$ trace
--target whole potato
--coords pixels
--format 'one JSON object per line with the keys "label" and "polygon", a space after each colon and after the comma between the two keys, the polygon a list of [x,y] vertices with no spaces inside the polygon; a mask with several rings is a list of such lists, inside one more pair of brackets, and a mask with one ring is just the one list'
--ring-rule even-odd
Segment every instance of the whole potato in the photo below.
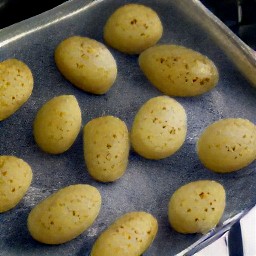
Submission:
{"label": "whole potato", "polygon": [[135,117],[133,122],[130,136],[133,149],[142,156],[149,159],[162,159],[170,156],[180,149],[185,140],[187,129],[187,120],[186,113],[182,105],[174,99],[167,96],[160,96],[152,98],[142,105]]}
{"label": "whole potato", "polygon": [[225,209],[226,199],[226,195],[224,187],[219,183],[214,181],[208,180],[202,180],[198,181],[195,181],[182,186],[174,192],[169,202],[168,211],[169,222],[174,229],[178,232],[186,234],[187,233],[205,233],[216,226],[220,220],[222,216]]}
{"label": "whole potato", "polygon": [[223,173],[231,172],[239,170],[247,166],[255,160],[256,154],[256,128],[254,124],[248,120],[239,118],[229,118],[225,119],[222,119],[213,123],[204,129],[197,142],[197,153],[199,158],[206,168],[216,172]]}
{"label": "whole potato", "polygon": [[157,13],[151,8],[141,4],[125,4],[117,9],[108,19],[104,27],[104,38],[107,43],[114,48],[122,52],[130,54],[138,54],[157,43],[157,41],[161,38],[163,31],[162,23]]}
{"label": "whole potato", "polygon": [[127,167],[128,162],[129,150],[130,147],[129,142],[128,130],[126,125],[123,121],[116,117],[112,116],[104,116],[97,118],[93,119],[85,125],[83,132],[84,150],[84,157],[85,161],[88,171],[93,178],[99,181],[104,182],[109,182],[114,181],[120,178],[124,173]]}
{"label": "whole potato", "polygon": [[33,175],[32,170],[28,163],[21,159],[14,156],[2,155],[0,158],[0,213],[7,211],[15,207],[19,203],[26,193],[31,183]]}
{"label": "whole potato", "polygon": [[137,256],[141,255],[147,250],[154,240],[158,230],[158,225],[157,221],[151,214],[144,212],[129,212],[120,217],[105,230],[98,238],[94,244],[91,252],[91,256]]}
{"label": "whole potato", "polygon": [[34,82],[32,73],[30,69],[26,64],[19,60],[15,59],[8,59],[0,63],[0,121],[4,120],[13,114],[28,100],[32,93],[33,87]]}
{"label": "whole potato", "polygon": [[77,185],[72,185],[62,188],[45,199],[33,208],[29,214],[27,222],[29,232],[34,239],[42,243],[49,244],[59,244],[67,242],[77,237],[90,227],[98,216],[101,206],[101,196],[98,190],[93,186],[82,184],[75,184]]}
{"label": "whole potato", "polygon": [[202,55],[202,54],[191,49],[176,45],[170,45],[159,45],[151,47],[140,54],[139,59],[139,64],[141,69],[149,81],[164,94],[171,96],[194,96],[202,94],[211,90],[217,84],[219,77],[218,70],[214,63],[206,56]]}
{"label": "whole potato", "polygon": [[35,141],[42,150],[48,153],[54,154],[58,154],[62,153],[66,151],[71,147],[78,135],[80,131],[81,127],[81,112],[80,108],[76,99],[73,95],[61,95],[53,98],[44,104],[40,109],[35,117],[33,129]]}
{"label": "whole potato", "polygon": [[59,70],[67,80],[69,80],[72,84],[85,91],[95,94],[103,94],[108,91],[115,81],[117,74],[117,67],[116,62],[110,51],[106,47],[105,45],[95,40],[86,37],[76,36],[72,36],[62,41],[57,47],[55,51],[55,61],[57,66]]}

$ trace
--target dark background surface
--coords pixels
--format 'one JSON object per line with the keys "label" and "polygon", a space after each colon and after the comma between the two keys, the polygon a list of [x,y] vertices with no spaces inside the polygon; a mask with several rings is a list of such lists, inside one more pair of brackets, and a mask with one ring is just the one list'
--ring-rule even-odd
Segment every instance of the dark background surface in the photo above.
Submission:
{"label": "dark background surface", "polygon": [[[256,0],[224,0],[220,1],[212,0],[202,0],[201,2],[205,5],[243,40],[249,45],[256,50]],[[64,0],[46,0],[42,1],[24,0],[0,0],[0,29],[8,26],[25,19],[36,15],[48,10],[66,1]]]}

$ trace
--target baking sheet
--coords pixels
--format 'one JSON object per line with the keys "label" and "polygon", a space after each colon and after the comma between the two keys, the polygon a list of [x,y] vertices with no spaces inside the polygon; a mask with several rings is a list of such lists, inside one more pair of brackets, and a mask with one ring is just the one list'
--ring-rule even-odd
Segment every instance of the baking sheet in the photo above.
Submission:
{"label": "baking sheet", "polygon": [[[202,179],[213,179],[223,184],[227,192],[227,204],[222,221],[251,206],[256,202],[256,197],[254,185],[256,181],[255,162],[238,172],[223,175],[214,173],[203,167],[196,154],[195,145],[200,134],[207,125],[221,118],[234,117],[247,118],[256,124],[256,91],[238,69],[223,47],[223,43],[218,37],[225,38],[229,31],[226,27],[219,30],[214,21],[195,1],[185,0],[147,0],[135,1],[113,0],[90,1],[72,0],[43,14],[0,31],[0,61],[9,58],[17,58],[25,62],[32,70],[35,82],[32,96],[14,115],[0,123],[0,155],[9,154],[22,158],[31,165],[34,175],[33,181],[29,190],[21,202],[13,209],[0,215],[0,255],[8,256],[15,255],[47,255],[51,256],[68,255],[88,255],[93,244],[99,234],[120,215],[130,211],[146,211],[151,213],[158,219],[159,229],[156,239],[144,255],[174,255],[183,250],[202,236],[198,235],[182,235],[171,229],[168,223],[167,210],[170,197],[177,188],[191,181]],[[140,70],[137,61],[137,56],[128,56],[109,48],[117,61],[118,75],[116,82],[107,94],[100,96],[91,95],[74,87],[60,74],[55,65],[53,56],[55,47],[64,39],[73,35],[87,36],[103,42],[102,33],[103,27],[108,17],[118,6],[129,2],[135,2],[145,4],[153,8],[160,16],[164,26],[164,34],[159,43],[173,43],[189,47],[206,55],[214,61],[220,72],[220,79],[216,88],[201,96],[189,98],[176,98],[185,108],[188,118],[188,131],[185,143],[175,155],[159,161],[153,161],[142,158],[131,150],[127,172],[121,179],[113,183],[103,184],[95,181],[86,173],[82,148],[82,129],[72,148],[65,153],[57,156],[47,154],[39,150],[33,139],[32,130],[33,120],[39,108],[52,97],[63,94],[74,94],[78,100],[82,110],[83,125],[93,118],[104,115],[114,115],[124,120],[130,130],[134,117],[140,106],[150,98],[162,94],[150,84]],[[27,216],[32,208],[45,197],[65,186],[78,183],[87,183],[97,187],[102,194],[102,209],[95,223],[79,237],[65,244],[54,246],[40,244],[31,238],[26,227]],[[228,42],[231,48],[236,47],[238,55],[243,57],[248,64],[244,45],[231,34],[235,41],[225,41],[224,46]],[[196,18],[199,14],[203,18],[201,22]],[[210,28],[204,24],[212,24]],[[189,14],[188,9],[194,12]]]}

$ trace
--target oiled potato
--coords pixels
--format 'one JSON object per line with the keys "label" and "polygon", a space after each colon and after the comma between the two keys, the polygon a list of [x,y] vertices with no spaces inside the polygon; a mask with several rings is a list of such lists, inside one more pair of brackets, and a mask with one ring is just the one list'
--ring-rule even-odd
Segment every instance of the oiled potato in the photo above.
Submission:
{"label": "oiled potato", "polygon": [[33,175],[32,170],[28,163],[21,159],[14,156],[1,155],[0,158],[0,213],[7,211],[15,207],[20,201],[23,197],[27,191],[31,183]]}
{"label": "oiled potato", "polygon": [[55,61],[57,66],[59,70],[64,76],[68,80],[74,85],[83,90],[95,94],[103,94],[108,91],[115,81],[117,74],[117,67],[116,62],[110,51],[106,47],[105,45],[95,40],[85,37],[73,36],[66,39],[60,43],[57,47],[55,51]]}
{"label": "oiled potato", "polygon": [[29,232],[36,241],[47,244],[59,244],[67,242],[75,238],[81,234],[93,224],[99,213],[101,206],[101,196],[98,190],[93,186],[82,184],[77,184],[68,186],[57,191],[34,207],[29,214],[27,222]]}
{"label": "oiled potato", "polygon": [[202,180],[200,181],[195,181],[187,184],[181,187],[175,191],[170,200],[168,208],[168,213],[169,221],[172,227],[177,231],[184,234],[189,233],[205,233],[216,226],[220,220],[222,216],[225,209],[226,195],[224,187],[219,183],[214,181],[208,180]]}
{"label": "oiled potato", "polygon": [[126,125],[123,121],[116,117],[110,116],[104,116],[102,117],[96,118],[88,122],[85,126],[83,131],[84,149],[84,157],[85,161],[88,171],[93,178],[99,181],[104,182],[109,182],[114,181],[120,178],[124,173],[127,167],[128,162],[129,148],[129,141],[128,130]]}
{"label": "oiled potato", "polygon": [[199,158],[204,165],[209,169],[216,172],[225,173],[239,170],[247,166],[255,160],[256,154],[256,128],[254,124],[248,120],[239,118],[228,118],[226,119],[222,119],[213,123],[206,128],[205,129],[200,136],[197,143],[197,151]]}
{"label": "oiled potato", "polygon": [[130,136],[133,149],[142,156],[149,159],[156,159],[154,160],[165,158],[175,153],[183,144],[185,140],[187,129],[187,120],[186,113],[182,105],[175,100],[167,96],[160,96],[152,98],[142,105],[135,117],[132,127]]}
{"label": "oiled potato", "polygon": [[35,140],[39,147],[44,151],[53,154],[58,154],[62,153],[66,151],[71,147],[78,135],[81,128],[81,112],[80,108],[76,99],[73,95],[61,95],[53,98],[44,104],[40,109],[35,117],[33,131]]}
{"label": "oiled potato", "polygon": [[98,238],[93,246],[91,253],[91,256],[138,256],[145,252],[149,247],[152,243],[157,233],[158,229],[158,225],[157,221],[151,214],[144,212],[131,212],[125,214],[119,218],[106,229]]}
{"label": "oiled potato", "polygon": [[191,49],[176,45],[157,45],[159,46],[154,46],[141,53],[139,57],[139,64],[141,69],[149,81],[164,94],[171,96],[194,96],[202,94],[209,91],[217,84],[219,77],[218,71],[214,63],[206,56],[202,55],[202,54]]}
{"label": "oiled potato", "polygon": [[34,81],[31,71],[27,65],[21,61],[16,59],[8,59],[0,63],[0,121],[4,120],[16,112],[28,99],[32,93]]}
{"label": "oiled potato", "polygon": [[148,48],[152,46],[161,38],[163,31],[162,23],[158,15],[155,11],[148,7],[140,4],[127,4],[120,7],[110,16],[105,25],[104,30],[104,38],[107,43],[114,48],[122,52],[130,54],[138,54]]}

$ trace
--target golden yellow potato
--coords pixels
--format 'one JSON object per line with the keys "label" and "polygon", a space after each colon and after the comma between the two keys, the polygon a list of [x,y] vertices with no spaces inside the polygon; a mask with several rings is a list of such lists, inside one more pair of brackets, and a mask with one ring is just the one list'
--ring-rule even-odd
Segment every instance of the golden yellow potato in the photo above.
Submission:
{"label": "golden yellow potato", "polygon": [[80,108],[76,99],[73,95],[61,95],[53,98],[47,102],[41,107],[36,116],[34,121],[34,125],[33,129],[35,141],[42,150],[48,153],[54,154],[58,154],[62,153],[66,151],[71,147],[78,135],[80,131],[81,127],[81,112]]}
{"label": "golden yellow potato", "polygon": [[222,119],[213,123],[207,127],[205,129],[200,136],[197,143],[197,153],[202,163],[209,169],[216,172],[223,173],[231,172],[239,170],[247,166],[255,160],[256,154],[256,128],[254,124],[248,120],[239,118],[228,118],[226,119]]}
{"label": "golden yellow potato", "polygon": [[101,206],[101,196],[98,190],[93,186],[82,184],[77,184],[75,185],[71,185],[61,189],[45,199],[33,208],[29,214],[27,222],[29,232],[34,239],[42,243],[49,244],[59,244],[67,242],[77,237],[90,227],[98,216]]}
{"label": "golden yellow potato", "polygon": [[27,65],[21,61],[14,59],[8,59],[0,63],[0,121],[4,120],[13,114],[28,100],[32,93],[34,81],[31,71]]}
{"label": "golden yellow potato", "polygon": [[142,156],[149,159],[162,159],[170,156],[180,149],[185,140],[187,129],[187,120],[186,113],[182,105],[174,99],[167,96],[158,96],[151,99],[144,103],[137,113],[133,122],[130,136],[133,149]]}
{"label": "golden yellow potato", "polygon": [[120,217],[107,228],[98,238],[93,246],[91,253],[91,256],[137,256],[141,255],[147,250],[154,240],[158,230],[158,224],[156,219],[151,214],[144,212],[129,212]]}
{"label": "golden yellow potato", "polygon": [[165,94],[171,96],[194,96],[202,94],[209,91],[216,86],[219,78],[218,70],[214,63],[206,56],[202,55],[202,54],[191,49],[176,45],[170,45],[162,45],[154,46],[141,53],[139,57],[139,66],[149,81],[158,89]]}
{"label": "golden yellow potato", "polygon": [[116,117],[110,116],[104,116],[97,118],[93,119],[85,125],[83,132],[84,150],[84,157],[87,168],[90,175],[95,179],[102,182],[111,182],[116,180],[120,178],[125,172],[128,164],[129,148],[130,148],[128,130],[126,125],[123,121]]}
{"label": "golden yellow potato", "polygon": [[30,186],[32,179],[33,175],[32,170],[28,163],[19,158],[12,156],[2,155],[0,158],[0,213],[7,211],[15,207],[19,203],[26,193]]}
{"label": "golden yellow potato", "polygon": [[202,180],[198,181],[195,181],[182,186],[174,192],[169,202],[168,209],[168,214],[170,225],[178,232],[186,234],[187,233],[207,233],[211,229],[215,227],[219,222],[222,216],[225,209],[226,197],[225,189],[222,185],[217,182],[209,180]]}
{"label": "golden yellow potato", "polygon": [[105,45],[95,40],[86,37],[76,36],[72,36],[62,41],[57,47],[55,51],[55,61],[57,66],[59,70],[67,80],[77,87],[87,92],[95,94],[103,94],[107,92],[115,82],[117,74],[117,67],[115,59]]}
{"label": "golden yellow potato", "polygon": [[156,44],[162,36],[163,30],[162,24],[160,19],[158,15],[155,11],[148,7],[140,4],[127,4],[120,7],[110,16],[105,25],[104,30],[104,38],[107,43],[112,47],[122,52],[130,54],[138,54],[150,47]]}

